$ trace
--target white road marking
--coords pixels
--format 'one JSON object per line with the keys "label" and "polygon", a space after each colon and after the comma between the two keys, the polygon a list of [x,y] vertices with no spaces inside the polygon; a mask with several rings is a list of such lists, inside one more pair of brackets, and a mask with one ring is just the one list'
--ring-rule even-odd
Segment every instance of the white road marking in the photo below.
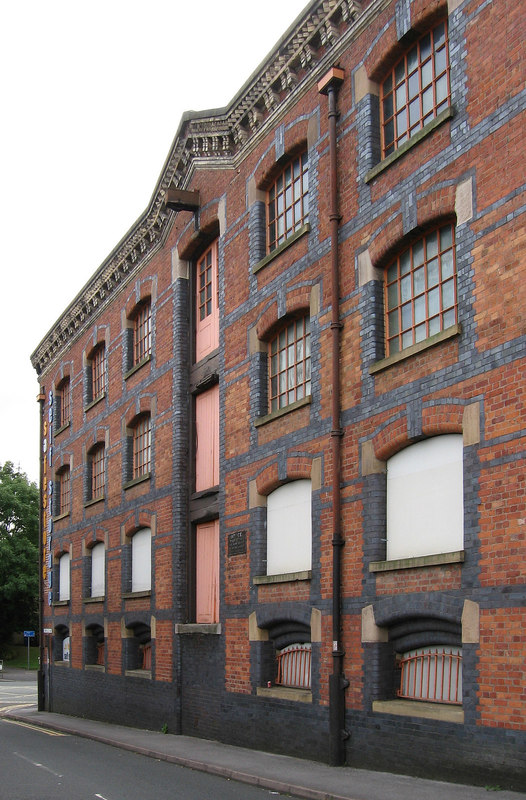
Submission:
{"label": "white road marking", "polygon": [[63,775],[54,771],[48,767],[38,762],[33,761],[22,754],[15,752],[14,755],[20,758],[38,768],[40,768],[59,778],[63,778]]}

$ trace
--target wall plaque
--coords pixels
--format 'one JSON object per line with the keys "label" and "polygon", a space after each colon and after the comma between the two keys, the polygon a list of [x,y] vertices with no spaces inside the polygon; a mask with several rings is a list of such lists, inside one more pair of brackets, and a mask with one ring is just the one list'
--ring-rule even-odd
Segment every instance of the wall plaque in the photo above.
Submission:
{"label": "wall plaque", "polygon": [[246,553],[246,538],[247,530],[241,530],[228,534],[228,556],[242,555]]}

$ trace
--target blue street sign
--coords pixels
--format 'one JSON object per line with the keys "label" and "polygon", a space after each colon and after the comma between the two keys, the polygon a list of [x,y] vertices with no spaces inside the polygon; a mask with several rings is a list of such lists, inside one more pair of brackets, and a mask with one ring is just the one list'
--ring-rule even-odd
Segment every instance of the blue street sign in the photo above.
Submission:
{"label": "blue street sign", "polygon": [[24,637],[26,637],[30,638],[35,637],[35,631],[24,631],[23,633]]}

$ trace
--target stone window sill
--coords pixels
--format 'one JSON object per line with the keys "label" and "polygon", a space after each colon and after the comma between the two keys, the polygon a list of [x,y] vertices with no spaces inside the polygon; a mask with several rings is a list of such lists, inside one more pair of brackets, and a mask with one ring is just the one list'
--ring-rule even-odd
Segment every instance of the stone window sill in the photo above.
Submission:
{"label": "stone window sill", "polygon": [[101,401],[105,399],[106,395],[106,392],[105,392],[96,398],[86,405],[84,410],[85,412],[86,413],[101,402]]}
{"label": "stone window sill", "polygon": [[53,523],[58,522],[69,517],[70,516],[70,512],[69,511],[62,514],[57,515],[53,517]]}
{"label": "stone window sill", "polygon": [[373,701],[372,707],[373,713],[383,713],[401,716],[409,716],[459,724],[464,724],[464,712],[462,706],[411,700],[397,699],[395,700]]}
{"label": "stone window sill", "polygon": [[254,423],[255,427],[260,427],[293,411],[299,408],[310,405],[312,401],[311,395],[296,401],[282,408],[276,410],[264,416],[257,418]]}
{"label": "stone window sill", "polygon": [[257,263],[252,270],[253,274],[255,274],[266,266],[282,253],[285,250],[310,231],[310,227],[309,223],[307,223],[301,227],[276,248]]}
{"label": "stone window sill", "polygon": [[455,113],[454,107],[450,106],[442,112],[417,133],[374,167],[368,171],[365,177],[365,183],[368,183],[381,174],[393,164],[405,155],[410,150],[431,134],[435,129],[439,127],[448,120],[452,119]]}
{"label": "stone window sill", "polygon": [[86,604],[95,603],[99,603],[104,602],[105,598],[104,594],[103,596],[99,596],[87,597],[83,598],[83,603]]}
{"label": "stone window sill", "polygon": [[90,671],[105,673],[105,665],[85,664],[84,669]]}
{"label": "stone window sill", "polygon": [[148,473],[139,477],[133,479],[125,483],[123,487],[125,491],[126,490],[131,488],[139,484],[151,480],[151,474],[149,471]]}
{"label": "stone window sill", "polygon": [[84,504],[84,508],[88,508],[93,506],[104,501],[106,497],[102,496],[90,500],[85,502]]}
{"label": "stone window sill", "polygon": [[125,670],[125,676],[130,677],[137,677],[145,679],[152,679],[152,674],[150,670],[135,669],[137,670]]}
{"label": "stone window sill", "polygon": [[261,585],[288,582],[308,580],[312,578],[312,570],[305,570],[296,572],[271,575],[254,576],[253,581],[254,585]]}
{"label": "stone window sill", "polygon": [[70,668],[70,661],[68,660],[56,660],[53,662],[54,666],[66,667]]}
{"label": "stone window sill", "polygon": [[55,607],[62,607],[69,606],[70,601],[68,600],[56,600],[52,602],[52,606]]}
{"label": "stone window sill", "polygon": [[150,597],[151,595],[151,590],[143,590],[145,591],[127,592],[122,594],[122,599],[130,599]]}
{"label": "stone window sill", "polygon": [[369,373],[373,375],[385,369],[410,357],[442,342],[458,336],[461,332],[461,325],[458,323],[422,341],[408,347],[401,351],[379,361],[373,364],[369,369]]}
{"label": "stone window sill", "polygon": [[273,698],[305,703],[312,703],[312,693],[310,690],[279,686],[273,686],[269,687],[257,687],[256,695],[258,696]]}
{"label": "stone window sill", "polygon": [[55,437],[59,435],[65,431],[70,427],[71,423],[72,422],[67,422],[67,423],[59,427],[53,432],[53,436]]}
{"label": "stone window sill", "polygon": [[139,362],[131,367],[124,375],[124,379],[127,380],[132,376],[144,366],[151,361],[151,354],[149,354]]}
{"label": "stone window sill", "polygon": [[422,567],[436,566],[455,563],[462,563],[464,560],[464,550],[453,552],[423,556],[412,557],[401,559],[371,562],[369,565],[369,572],[375,573]]}
{"label": "stone window sill", "polygon": [[220,635],[221,633],[221,623],[216,623],[205,624],[201,623],[189,623],[181,624],[175,623],[175,634],[183,634]]}

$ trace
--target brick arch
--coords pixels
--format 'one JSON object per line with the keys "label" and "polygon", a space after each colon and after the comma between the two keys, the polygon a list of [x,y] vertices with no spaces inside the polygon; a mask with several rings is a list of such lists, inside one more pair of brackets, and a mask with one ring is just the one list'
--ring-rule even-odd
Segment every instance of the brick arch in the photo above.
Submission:
{"label": "brick arch", "polygon": [[54,561],[58,561],[62,555],[69,554],[71,557],[71,545],[68,543],[62,543],[57,546],[53,552],[53,557]]}
{"label": "brick arch", "polygon": [[440,20],[448,16],[447,4],[446,0],[426,0],[426,2],[414,2],[411,6],[411,29],[402,39],[398,41],[396,27],[393,19],[393,22],[372,48],[365,62],[365,66],[368,77],[373,82],[380,83],[387,73],[410,47],[413,41],[432,27]]}
{"label": "brick arch", "polygon": [[427,406],[422,409],[422,434],[429,437],[431,436],[452,433],[463,433],[463,424],[464,406],[460,404],[451,404]]}
{"label": "brick arch", "polygon": [[267,340],[291,319],[310,314],[311,286],[303,286],[293,289],[287,293],[285,300],[286,309],[284,314],[279,316],[277,301],[273,303],[263,312],[256,325],[257,338],[263,341]]}
{"label": "brick arch", "polygon": [[150,277],[137,282],[134,287],[132,292],[126,301],[125,310],[126,317],[129,319],[133,316],[139,304],[149,299],[150,299],[153,304],[155,297],[155,286],[156,282],[154,278]]}
{"label": "brick arch", "polygon": [[430,228],[447,220],[454,221],[455,215],[455,207],[457,184],[452,184],[440,186],[417,197],[417,218],[418,226],[422,228]]}
{"label": "brick arch", "polygon": [[125,537],[130,538],[139,530],[145,528],[150,528],[153,537],[155,530],[155,523],[156,517],[154,512],[142,509],[139,509],[131,514],[123,523],[122,528]]}
{"label": "brick arch", "polygon": [[275,147],[270,147],[259,163],[254,174],[256,186],[263,191],[267,191],[270,188],[276,177],[283,169],[287,163],[302,153],[308,150],[308,119],[301,119],[293,126],[285,130],[284,135],[284,154],[276,160]]}
{"label": "brick arch", "polygon": [[[447,403],[427,406],[422,409],[421,425],[422,437],[428,437],[455,433],[463,434],[464,405],[460,403]],[[407,418],[405,411],[385,425],[372,439],[375,456],[379,461],[386,461],[396,453],[416,440],[409,437]]]}
{"label": "brick arch", "polygon": [[148,395],[140,396],[135,403],[126,410],[124,418],[125,426],[128,428],[132,427],[137,418],[141,415],[147,413],[152,414],[152,398]]}
{"label": "brick arch", "polygon": [[218,214],[218,209],[219,201],[216,200],[206,209],[201,212],[199,231],[189,233],[189,240],[184,242],[178,249],[178,255],[180,260],[185,261],[196,261],[202,254],[220,235],[220,224]]}
{"label": "brick arch", "polygon": [[417,593],[410,597],[398,595],[379,599],[373,603],[375,624],[381,627],[391,627],[402,622],[407,619],[435,619],[456,624],[461,624],[464,601],[463,598],[448,597],[442,594],[434,593]]}
{"label": "brick arch", "polygon": [[286,467],[286,475],[283,477],[280,473],[277,461],[272,462],[256,477],[256,484],[258,494],[266,497],[282,485],[292,481],[306,479],[311,481],[312,475],[312,468],[313,456],[291,456],[287,458]]}

